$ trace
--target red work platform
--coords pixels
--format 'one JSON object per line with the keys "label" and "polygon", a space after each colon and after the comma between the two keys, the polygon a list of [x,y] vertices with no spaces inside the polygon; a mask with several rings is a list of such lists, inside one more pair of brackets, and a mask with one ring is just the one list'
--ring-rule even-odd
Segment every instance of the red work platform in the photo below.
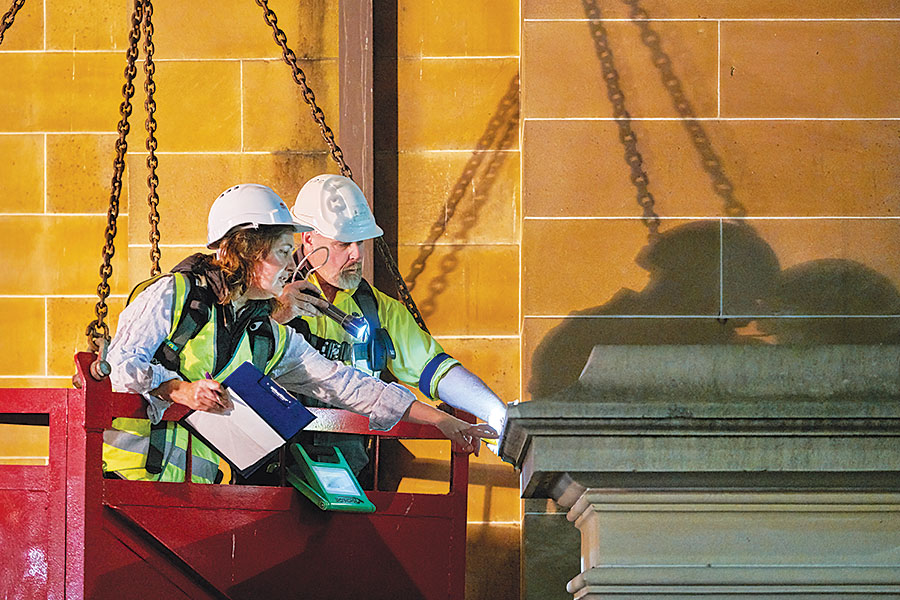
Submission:
{"label": "red work platform", "polygon": [[[113,416],[144,416],[144,401],[138,396],[111,392],[108,381],[96,382],[87,374],[93,355],[85,353],[75,356],[82,389],[0,389],[0,413],[39,413],[49,418],[49,466],[0,466],[0,597],[9,600],[44,598],[248,599],[319,598],[463,599],[465,583],[465,551],[468,454],[452,452],[449,493],[438,495],[367,491],[378,511],[368,514],[323,512],[293,488],[144,482],[104,479],[100,470],[103,430],[109,428]],[[402,423],[389,432],[368,432],[366,418],[345,411],[316,409],[315,428],[402,438],[443,439],[437,428]],[[185,413],[172,406],[165,418],[175,420]]]}

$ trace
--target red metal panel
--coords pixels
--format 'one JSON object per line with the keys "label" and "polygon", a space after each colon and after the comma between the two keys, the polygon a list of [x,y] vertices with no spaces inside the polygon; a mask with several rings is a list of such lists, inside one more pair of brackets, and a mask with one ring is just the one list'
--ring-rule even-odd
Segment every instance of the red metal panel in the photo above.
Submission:
{"label": "red metal panel", "polygon": [[124,598],[177,599],[203,600],[209,598],[221,598],[219,594],[191,575],[189,568],[184,568],[177,559],[153,541],[149,536],[129,526],[110,511],[105,511],[101,535],[96,539],[103,551],[89,553],[88,558],[92,564],[93,579],[88,582],[85,597],[100,600],[120,600]]}
{"label": "red metal panel", "polygon": [[427,515],[379,513],[367,514],[325,513],[295,495],[296,503],[287,511],[215,510],[174,507],[119,507],[120,513],[178,557],[199,576],[232,598],[358,597],[375,598],[445,598],[452,575],[446,550],[434,545],[448,539],[452,525],[449,519]]}
{"label": "red metal panel", "polygon": [[65,566],[65,544],[64,531],[65,497],[64,493],[66,396],[65,390],[28,389],[0,389],[0,413],[48,414],[50,462],[47,466],[0,465],[0,587],[0,596],[6,599],[63,598]]}
{"label": "red metal panel", "polygon": [[17,599],[48,598],[49,571],[48,558],[49,502],[46,490],[38,491],[14,490],[3,489],[0,493],[0,583],[0,593],[4,598]]}
{"label": "red metal panel", "polygon": [[[0,412],[47,413],[50,421],[50,460],[48,466],[0,466],[0,598],[123,598],[249,598],[344,597],[389,598],[462,598],[464,593],[467,462],[466,454],[452,453],[450,494],[434,495],[369,492],[378,512],[371,514],[325,513],[290,488],[150,483],[103,479],[100,469],[103,430],[109,426],[113,415],[144,416],[144,403],[139,397],[111,392],[107,383],[84,379],[83,390],[0,390]],[[317,426],[367,433],[367,418],[341,411],[317,409]],[[385,434],[392,437],[442,438],[436,428],[404,424]],[[80,374],[85,374],[93,357],[84,353],[75,357]],[[166,411],[168,420],[182,417],[183,409]]]}

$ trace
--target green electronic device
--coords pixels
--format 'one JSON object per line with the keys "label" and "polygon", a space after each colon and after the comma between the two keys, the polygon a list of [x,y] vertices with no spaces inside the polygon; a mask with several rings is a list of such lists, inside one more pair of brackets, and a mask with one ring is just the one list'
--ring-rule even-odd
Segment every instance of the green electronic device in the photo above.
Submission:
{"label": "green electronic device", "polygon": [[334,450],[338,462],[319,462],[312,460],[300,444],[295,443],[290,446],[290,450],[297,463],[286,470],[287,480],[321,509],[326,510],[354,512],[375,512],[376,507],[366,496],[343,455],[336,446]]}

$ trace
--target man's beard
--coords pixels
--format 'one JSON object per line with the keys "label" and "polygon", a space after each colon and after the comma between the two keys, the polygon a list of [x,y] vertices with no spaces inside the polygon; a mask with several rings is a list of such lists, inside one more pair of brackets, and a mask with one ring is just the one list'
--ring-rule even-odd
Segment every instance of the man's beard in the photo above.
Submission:
{"label": "man's beard", "polygon": [[360,283],[362,278],[362,265],[358,263],[352,266],[342,269],[335,283],[336,287],[343,289],[356,289]]}

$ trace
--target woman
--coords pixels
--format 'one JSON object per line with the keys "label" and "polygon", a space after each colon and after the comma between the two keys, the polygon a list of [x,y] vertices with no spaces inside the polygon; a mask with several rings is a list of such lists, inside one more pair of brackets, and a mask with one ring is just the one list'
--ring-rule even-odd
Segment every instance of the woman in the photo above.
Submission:
{"label": "woman", "polygon": [[[489,427],[469,424],[416,400],[409,391],[395,383],[389,384],[324,358],[299,335],[269,318],[275,302],[296,266],[293,257],[293,233],[309,230],[295,223],[285,204],[270,188],[254,184],[242,184],[224,191],[211,206],[208,221],[208,247],[216,250],[215,256],[193,255],[168,274],[139,287],[122,314],[107,357],[113,370],[110,378],[115,390],[142,394],[147,399],[149,419],[114,419],[113,429],[104,433],[104,471],[126,479],[169,481],[182,481],[186,464],[187,430],[172,422],[159,422],[165,409],[174,402],[195,410],[224,412],[232,408],[227,394],[220,382],[247,359],[282,384],[333,405],[368,415],[371,429],[388,430],[401,419],[436,426],[463,451],[473,450],[483,437],[497,436]],[[192,440],[192,481],[210,483],[220,481],[219,457],[197,438]]]}

